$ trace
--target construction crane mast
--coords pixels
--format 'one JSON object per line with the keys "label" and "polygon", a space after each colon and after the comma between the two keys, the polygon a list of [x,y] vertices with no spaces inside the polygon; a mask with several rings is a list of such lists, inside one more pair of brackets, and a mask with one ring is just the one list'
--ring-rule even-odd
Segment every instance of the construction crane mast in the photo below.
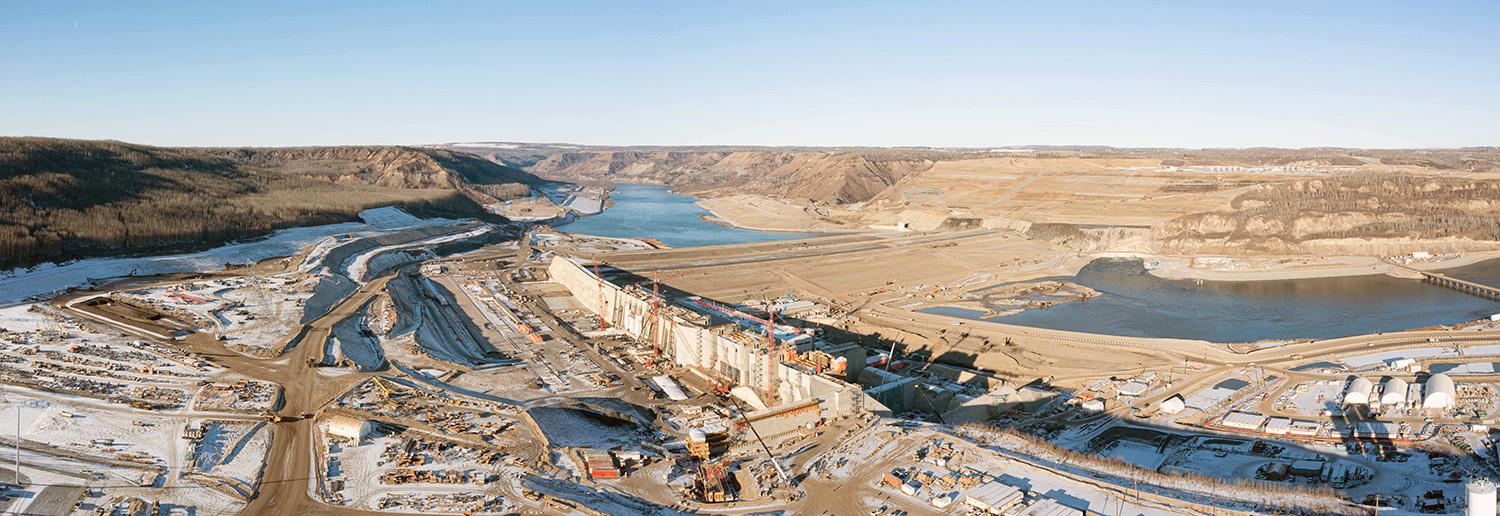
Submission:
{"label": "construction crane mast", "polygon": [[653,360],[660,359],[660,343],[663,331],[661,323],[661,307],[660,302],[661,298],[659,290],[659,272],[653,272],[652,286],[653,302],[652,315],[651,319],[652,323],[652,329],[651,340],[653,351]]}
{"label": "construction crane mast", "polygon": [[590,259],[593,263],[593,271],[598,283],[597,288],[600,311],[598,318],[599,328],[602,330],[611,327],[605,314],[609,313],[604,294],[604,282],[600,273],[599,264],[596,255]]}
{"label": "construction crane mast", "polygon": [[771,302],[767,299],[766,308],[767,312],[766,327],[767,348],[769,355],[769,362],[767,371],[766,400],[767,406],[773,406],[777,404],[778,393],[777,382],[781,352],[778,341],[775,336],[775,314]]}

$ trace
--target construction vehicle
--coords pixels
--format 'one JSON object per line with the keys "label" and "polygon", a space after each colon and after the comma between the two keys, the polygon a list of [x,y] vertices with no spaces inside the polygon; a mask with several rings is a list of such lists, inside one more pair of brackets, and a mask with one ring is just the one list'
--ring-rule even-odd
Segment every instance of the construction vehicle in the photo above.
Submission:
{"label": "construction vehicle", "polygon": [[377,376],[371,379],[373,385],[375,385],[382,393],[385,398],[392,398],[392,392]]}

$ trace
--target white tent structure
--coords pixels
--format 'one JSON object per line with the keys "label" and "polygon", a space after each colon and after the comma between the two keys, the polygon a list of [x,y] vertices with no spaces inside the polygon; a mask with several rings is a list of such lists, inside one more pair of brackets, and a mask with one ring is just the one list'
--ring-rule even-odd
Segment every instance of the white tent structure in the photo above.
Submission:
{"label": "white tent structure", "polygon": [[1343,403],[1346,405],[1365,405],[1369,404],[1374,385],[1370,380],[1362,377],[1357,377],[1350,382],[1343,396]]}
{"label": "white tent structure", "polygon": [[360,444],[365,437],[370,433],[373,425],[368,421],[341,415],[335,415],[328,418],[327,427],[327,432],[330,436],[351,441],[356,445]]}
{"label": "white tent structure", "polygon": [[1452,380],[1448,375],[1440,373],[1429,377],[1425,384],[1425,395],[1423,401],[1423,407],[1427,409],[1443,409],[1453,407],[1456,397],[1456,389]]}
{"label": "white tent structure", "polygon": [[1159,408],[1162,413],[1169,415],[1174,415],[1180,413],[1186,408],[1184,398],[1179,394],[1174,394],[1174,395],[1161,402]]}
{"label": "white tent structure", "polygon": [[1398,378],[1389,378],[1383,384],[1382,394],[1380,400],[1382,405],[1398,405],[1402,404],[1406,401],[1408,392],[1408,383]]}

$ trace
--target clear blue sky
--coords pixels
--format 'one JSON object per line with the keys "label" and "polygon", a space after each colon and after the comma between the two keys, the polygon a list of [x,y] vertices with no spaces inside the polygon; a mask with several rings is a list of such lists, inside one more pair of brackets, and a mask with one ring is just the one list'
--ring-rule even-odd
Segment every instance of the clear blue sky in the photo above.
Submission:
{"label": "clear blue sky", "polygon": [[0,134],[103,138],[164,145],[286,145],[506,141],[648,144],[871,145],[990,146],[1029,144],[1102,144],[1122,146],[1295,146],[1432,147],[1500,144],[1500,3],[1241,2],[1225,8],[1220,2],[899,2],[390,2],[84,2],[0,0]]}

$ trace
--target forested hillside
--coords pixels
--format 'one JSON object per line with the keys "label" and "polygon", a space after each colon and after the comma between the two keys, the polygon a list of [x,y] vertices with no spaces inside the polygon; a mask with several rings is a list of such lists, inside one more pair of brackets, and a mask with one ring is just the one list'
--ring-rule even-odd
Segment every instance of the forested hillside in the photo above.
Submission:
{"label": "forested hillside", "polygon": [[278,228],[354,220],[362,209],[395,204],[422,215],[475,216],[486,214],[482,204],[525,195],[531,175],[469,155],[434,149],[397,147],[215,148],[162,148],[114,142],[29,138],[0,138],[0,269],[91,256],[185,250],[268,233]]}

